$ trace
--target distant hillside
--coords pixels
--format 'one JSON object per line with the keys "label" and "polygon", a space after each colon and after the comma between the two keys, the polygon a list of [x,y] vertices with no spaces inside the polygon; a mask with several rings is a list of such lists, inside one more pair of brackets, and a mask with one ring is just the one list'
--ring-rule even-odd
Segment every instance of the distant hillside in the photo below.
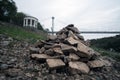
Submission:
{"label": "distant hillside", "polygon": [[115,51],[120,52],[120,35],[117,35],[113,37],[109,37],[98,39],[92,39],[91,42],[91,46],[93,46],[104,49],[109,50],[113,51],[111,50]]}
{"label": "distant hillside", "polygon": [[19,40],[23,40],[34,43],[36,40],[45,39],[46,39],[46,37],[47,33],[43,31],[37,30],[33,30],[27,29],[22,27],[7,23],[0,22],[0,34],[5,34]]}

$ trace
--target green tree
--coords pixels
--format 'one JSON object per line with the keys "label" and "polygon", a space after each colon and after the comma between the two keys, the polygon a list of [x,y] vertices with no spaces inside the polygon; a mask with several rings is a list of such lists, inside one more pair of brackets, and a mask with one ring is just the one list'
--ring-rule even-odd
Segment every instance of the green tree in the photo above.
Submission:
{"label": "green tree", "polygon": [[39,21],[38,24],[37,29],[40,30],[44,30],[41,24],[40,23]]}
{"label": "green tree", "polygon": [[15,2],[12,0],[0,0],[0,20],[2,21],[11,22],[14,16],[17,12],[17,8]]}
{"label": "green tree", "polygon": [[21,26],[23,26],[23,21],[24,19],[27,15],[26,14],[22,12],[18,12],[14,17],[13,20],[14,24]]}

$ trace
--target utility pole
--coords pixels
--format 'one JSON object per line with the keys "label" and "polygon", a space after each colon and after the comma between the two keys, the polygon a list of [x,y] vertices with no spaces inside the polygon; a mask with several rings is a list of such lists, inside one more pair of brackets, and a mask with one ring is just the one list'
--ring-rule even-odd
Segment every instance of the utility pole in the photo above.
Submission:
{"label": "utility pole", "polygon": [[52,32],[52,36],[54,33],[54,21],[55,17],[52,17],[52,26],[51,28]]}

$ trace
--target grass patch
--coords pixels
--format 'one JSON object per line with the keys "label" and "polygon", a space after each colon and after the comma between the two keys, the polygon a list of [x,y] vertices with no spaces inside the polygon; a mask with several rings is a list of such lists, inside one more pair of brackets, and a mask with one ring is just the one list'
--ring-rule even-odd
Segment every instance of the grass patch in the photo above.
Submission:
{"label": "grass patch", "polygon": [[11,26],[0,25],[0,34],[5,34],[19,40],[24,40],[28,42],[33,43],[37,41],[37,40],[46,39],[46,35],[45,34],[47,33],[43,33],[39,34],[29,30],[27,30],[21,27]]}
{"label": "grass patch", "polygon": [[93,49],[98,52],[102,54],[100,55],[107,56],[108,56],[116,60],[116,61],[120,61],[120,53],[116,52],[112,51],[114,52],[103,49],[92,46]]}

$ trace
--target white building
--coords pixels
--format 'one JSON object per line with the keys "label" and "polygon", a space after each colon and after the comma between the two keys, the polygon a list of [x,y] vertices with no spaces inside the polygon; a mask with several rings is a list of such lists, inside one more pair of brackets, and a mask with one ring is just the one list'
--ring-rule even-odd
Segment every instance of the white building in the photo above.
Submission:
{"label": "white building", "polygon": [[32,27],[30,28],[34,27],[32,28],[37,28],[38,20],[37,18],[30,16],[28,16],[24,18],[23,26],[26,27]]}

